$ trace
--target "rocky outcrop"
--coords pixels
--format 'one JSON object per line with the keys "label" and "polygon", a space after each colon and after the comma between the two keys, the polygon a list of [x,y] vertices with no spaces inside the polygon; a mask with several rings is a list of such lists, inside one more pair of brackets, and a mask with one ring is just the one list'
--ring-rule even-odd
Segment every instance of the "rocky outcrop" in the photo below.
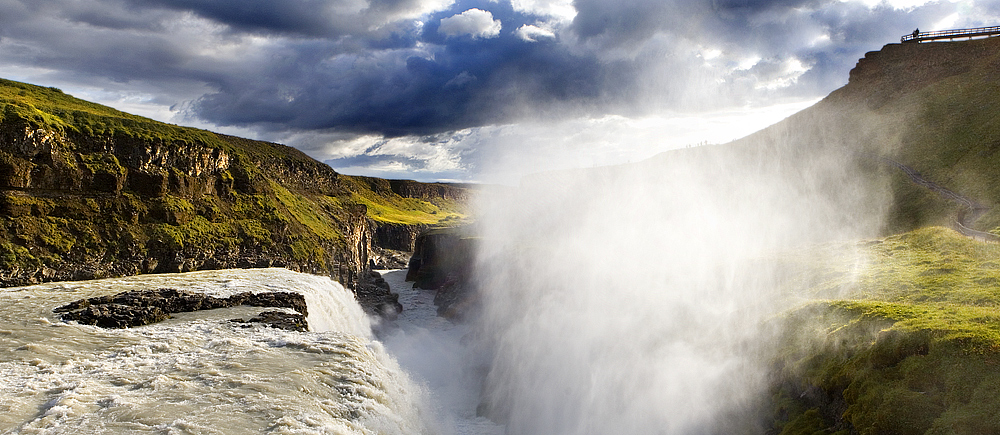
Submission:
{"label": "rocky outcrop", "polygon": [[475,302],[477,294],[472,277],[476,251],[476,238],[470,237],[470,229],[465,227],[439,228],[425,231],[418,237],[414,251],[409,264],[406,280],[414,282],[414,288],[437,290],[434,301],[438,308],[438,315],[449,318],[456,318],[464,316]]}
{"label": "rocky outcrop", "polygon": [[421,232],[427,229],[428,225],[412,225],[392,223],[375,223],[374,228],[373,241],[376,246],[387,249],[409,252],[413,252],[416,246],[416,241]]}
{"label": "rocky outcrop", "polygon": [[293,331],[303,332],[308,331],[308,324],[305,316],[298,313],[291,313],[279,311],[265,311],[247,320],[235,319],[230,321],[249,327],[256,323],[275,328]]}
{"label": "rocky outcrop", "polygon": [[404,309],[398,300],[400,295],[391,292],[390,286],[381,276],[378,272],[372,271],[368,271],[365,275],[359,282],[355,292],[356,297],[366,312],[388,318],[393,318]]}
{"label": "rocky outcrop", "polygon": [[474,258],[473,239],[468,236],[468,228],[461,227],[439,228],[426,230],[419,235],[409,264],[406,280],[414,282],[414,287],[425,289],[436,289],[441,287],[450,277],[467,276],[471,269],[471,262]]}
{"label": "rocky outcrop", "polygon": [[422,183],[410,180],[387,180],[392,191],[402,197],[407,198],[415,198],[427,200],[441,198],[454,201],[465,202],[469,200],[469,194],[470,190],[468,185],[441,183]]}
{"label": "rocky outcrop", "polygon": [[996,44],[992,41],[975,41],[966,43],[888,44],[878,51],[868,52],[850,72],[848,85],[833,92],[828,98],[839,103],[848,98],[851,102],[860,102],[872,109],[876,109],[901,96],[915,91],[946,78],[970,71],[978,62],[969,60],[987,59],[995,52]]}
{"label": "rocky outcrop", "polygon": [[[245,292],[224,298],[166,288],[162,289],[131,291],[109,296],[95,297],[76,301],[52,310],[61,314],[63,320],[109,328],[125,328],[146,325],[167,319],[171,313],[188,312],[211,309],[232,307],[243,305],[261,307],[290,308],[300,313],[303,318],[308,315],[305,299],[301,294],[289,292],[269,292],[257,293]],[[282,316],[270,316],[268,318],[275,319]]]}
{"label": "rocky outcrop", "polygon": [[372,257],[370,263],[370,267],[375,270],[400,269],[404,269],[408,266],[411,255],[411,251],[405,251],[389,249],[383,249],[376,244],[373,250]]}

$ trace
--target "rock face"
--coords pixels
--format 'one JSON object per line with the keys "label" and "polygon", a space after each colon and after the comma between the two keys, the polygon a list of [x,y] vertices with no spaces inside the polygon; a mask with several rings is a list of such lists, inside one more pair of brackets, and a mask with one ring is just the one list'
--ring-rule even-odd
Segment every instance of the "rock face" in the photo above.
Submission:
{"label": "rock face", "polygon": [[442,198],[455,201],[464,202],[469,201],[469,190],[467,185],[442,183],[422,183],[410,180],[387,180],[390,185],[390,189],[395,193],[406,198],[414,198],[425,199]]}
{"label": "rock face", "polygon": [[977,60],[988,58],[995,52],[996,44],[991,41],[986,43],[972,43],[890,44],[877,51],[868,52],[850,72],[849,84],[831,94],[832,100],[847,98],[864,104],[870,108],[876,109],[895,99],[946,78],[967,72],[975,66]]}
{"label": "rock face", "polygon": [[[147,273],[162,273],[225,268],[282,267],[310,273],[328,273],[350,287],[366,267],[371,243],[371,230],[365,206],[356,203],[324,208],[315,202],[342,194],[335,171],[291,149],[277,148],[283,154],[250,162],[243,149],[225,150],[223,146],[245,145],[246,140],[218,135],[213,143],[165,143],[125,137],[93,137],[42,128],[18,127],[16,122],[3,122],[0,131],[0,216],[10,219],[0,230],[0,254],[18,258],[0,271],[0,284],[10,286],[49,281],[86,279]],[[281,147],[275,144],[254,143],[258,147]]]}
{"label": "rock face", "polygon": [[83,324],[94,325],[106,328],[118,329],[157,323],[171,317],[159,307],[147,307],[112,304],[101,304],[86,307],[81,310],[67,313],[62,316],[64,320],[77,322]]}
{"label": "rock face", "polygon": [[396,315],[403,310],[403,306],[398,302],[399,295],[390,291],[390,286],[381,276],[378,272],[373,271],[369,271],[364,278],[360,281],[355,291],[356,298],[368,314],[376,314],[388,318],[395,318]]}
{"label": "rock face", "polygon": [[63,320],[109,328],[125,328],[146,325],[167,319],[171,313],[188,312],[245,305],[261,307],[290,308],[301,314],[303,322],[308,313],[305,299],[301,294],[288,292],[269,292],[257,293],[245,292],[224,298],[166,288],[151,290],[130,291],[110,296],[97,297],[79,300],[52,310],[62,314]]}
{"label": "rock face", "polygon": [[388,249],[384,249],[376,246],[370,261],[370,269],[403,269],[408,267],[411,255],[411,251],[405,251]]}
{"label": "rock face", "polygon": [[438,314],[447,318],[456,318],[464,316],[470,310],[476,299],[477,294],[472,276],[476,251],[476,239],[469,236],[469,229],[461,227],[427,230],[418,237],[415,249],[409,264],[406,280],[414,282],[413,287],[417,288],[437,291],[434,301],[438,308]]}
{"label": "rock face", "polygon": [[413,252],[416,246],[416,241],[421,232],[427,229],[428,225],[412,225],[388,223],[380,223],[375,226],[373,236],[373,241],[377,246],[388,249],[409,252]]}

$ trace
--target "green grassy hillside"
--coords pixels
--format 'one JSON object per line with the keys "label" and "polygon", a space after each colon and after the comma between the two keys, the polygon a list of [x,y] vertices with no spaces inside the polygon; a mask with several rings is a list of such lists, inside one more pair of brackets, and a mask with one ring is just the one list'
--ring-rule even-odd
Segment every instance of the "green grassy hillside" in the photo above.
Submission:
{"label": "green grassy hillside", "polygon": [[432,184],[425,195],[410,195],[420,187],[398,192],[377,187],[389,181],[343,176],[291,147],[161,123],[74,98],[58,90],[0,79],[0,283],[8,285],[34,282],[229,267],[285,266],[301,270],[329,272],[349,282],[368,264],[372,235],[382,223],[417,225],[449,224],[465,219],[464,188]]}
{"label": "green grassy hillside", "polygon": [[1000,429],[1000,397],[996,393],[1000,383],[1000,245],[976,242],[949,229],[934,227],[866,242],[818,247],[809,257],[796,253],[799,280],[789,279],[787,290],[809,301],[775,320],[783,329],[774,375],[776,434],[973,434],[992,433]]}
{"label": "green grassy hillside", "polygon": [[1000,432],[1000,294],[1000,244],[977,242],[950,229],[963,211],[962,205],[914,182],[886,159],[908,166],[930,181],[981,204],[988,210],[971,225],[980,230],[1000,233],[1000,124],[1000,37],[983,40],[926,44],[893,44],[867,55],[852,72],[850,83],[813,107],[734,146],[757,143],[810,144],[813,149],[840,149],[858,161],[854,177],[872,179],[871,185],[887,187],[883,237],[867,241],[813,246],[777,259],[786,269],[783,291],[800,305],[773,321],[781,330],[773,378],[774,434],[978,434]]}

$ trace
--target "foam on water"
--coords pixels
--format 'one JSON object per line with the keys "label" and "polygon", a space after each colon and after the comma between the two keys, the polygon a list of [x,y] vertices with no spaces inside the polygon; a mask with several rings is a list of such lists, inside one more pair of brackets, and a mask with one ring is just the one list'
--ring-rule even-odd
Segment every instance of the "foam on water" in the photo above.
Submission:
{"label": "foam on water", "polygon": [[[0,291],[0,400],[0,430],[4,433],[47,434],[72,433],[188,433],[203,434],[284,433],[405,434],[438,432],[423,404],[425,393],[405,375],[379,342],[371,340],[369,321],[348,291],[328,279],[276,269],[203,272],[36,286]],[[184,314],[161,324],[123,330],[110,330],[60,321],[50,310],[73,300],[134,289],[168,287],[224,295],[245,291],[296,291],[304,294],[310,309],[309,322],[315,332],[301,333],[262,327],[245,328],[232,324],[225,319],[250,316],[261,310],[246,307]]]}

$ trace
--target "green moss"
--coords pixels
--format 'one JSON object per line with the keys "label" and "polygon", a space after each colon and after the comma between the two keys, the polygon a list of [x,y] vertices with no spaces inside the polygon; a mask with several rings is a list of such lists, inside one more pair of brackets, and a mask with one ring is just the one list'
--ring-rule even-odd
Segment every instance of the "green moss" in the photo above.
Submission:
{"label": "green moss", "polygon": [[127,171],[120,163],[114,155],[107,153],[96,153],[94,154],[80,154],[79,157],[84,166],[94,174],[104,173],[113,175],[117,177],[124,177]]}
{"label": "green moss", "polygon": [[29,196],[8,192],[0,195],[0,212],[7,216],[14,217],[27,216],[31,215],[38,216],[45,216],[51,214],[56,207],[55,203],[52,199]]}
{"label": "green moss", "polygon": [[58,217],[44,216],[20,216],[13,227],[15,237],[29,243],[40,245],[54,254],[66,254],[76,245],[76,239],[69,230],[67,219]]}
{"label": "green moss", "polygon": [[171,250],[179,251],[184,248],[184,232],[176,226],[167,224],[160,224],[154,226],[152,230],[151,238],[157,241],[164,247]]}
{"label": "green moss", "polygon": [[7,270],[17,266],[32,266],[38,263],[36,258],[30,254],[27,248],[9,242],[4,240],[0,240],[0,266]]}
{"label": "green moss", "polygon": [[798,415],[791,421],[781,427],[780,435],[828,435],[832,434],[823,418],[821,417],[817,408],[812,408]]}
{"label": "green moss", "polygon": [[[195,216],[189,221],[181,225],[161,224],[152,225],[151,237],[161,243],[163,247],[171,250],[182,251],[187,249],[208,250],[224,249],[225,250],[232,249],[240,243],[241,237],[245,234],[243,230],[249,225],[244,224],[216,223],[209,221],[202,216]],[[270,234],[258,227],[254,228],[252,234],[260,240],[270,240],[265,238]]]}
{"label": "green moss", "polygon": [[151,200],[151,202],[165,211],[174,213],[189,214],[194,214],[195,208],[193,204],[187,199],[170,195],[164,195],[164,196]]}
{"label": "green moss", "polygon": [[330,240],[336,240],[341,238],[339,230],[335,227],[335,223],[331,217],[322,213],[322,207],[318,207],[315,202],[307,202],[306,198],[303,194],[295,195],[276,183],[271,182],[271,186],[277,199],[284,207],[291,216],[291,219],[307,228],[314,234],[323,239]]}
{"label": "green moss", "polygon": [[291,243],[291,249],[293,256],[293,258],[299,261],[322,261],[325,257],[325,251],[323,248],[313,241],[308,239],[297,239]]}
{"label": "green moss", "polygon": [[246,195],[237,193],[232,195],[232,200],[231,207],[236,216],[257,219],[269,223],[289,223],[288,217],[280,211],[277,200],[272,196],[260,194]]}
{"label": "green moss", "polygon": [[252,246],[272,246],[272,233],[262,225],[260,221],[249,219],[243,219],[235,222],[236,227],[238,231],[238,236],[242,243]]}

